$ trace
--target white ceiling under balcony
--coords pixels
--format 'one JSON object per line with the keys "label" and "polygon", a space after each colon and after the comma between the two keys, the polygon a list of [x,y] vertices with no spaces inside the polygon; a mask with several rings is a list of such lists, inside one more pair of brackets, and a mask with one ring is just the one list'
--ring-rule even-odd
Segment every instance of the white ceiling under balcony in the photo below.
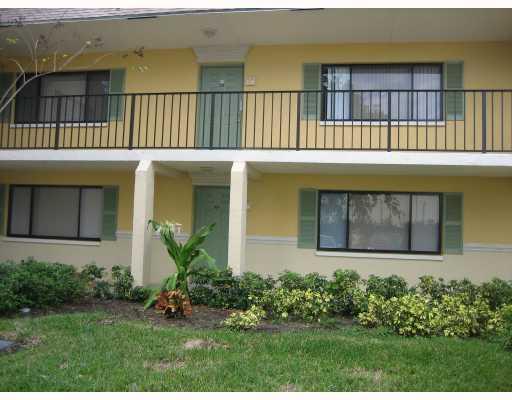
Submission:
{"label": "white ceiling under balcony", "polygon": [[[384,43],[411,42],[504,41],[512,41],[512,9],[338,9],[282,10],[234,10],[227,12],[209,12],[155,16],[139,19],[100,19],[69,22],[58,32],[66,38],[88,38],[92,35],[102,37],[104,44],[102,51],[127,50],[140,46],[150,49],[177,48],[271,44],[355,43],[374,42]],[[39,23],[29,26],[34,34],[45,33],[52,24]],[[9,48],[3,48],[2,53],[6,54]],[[15,45],[10,51],[15,52]]]}

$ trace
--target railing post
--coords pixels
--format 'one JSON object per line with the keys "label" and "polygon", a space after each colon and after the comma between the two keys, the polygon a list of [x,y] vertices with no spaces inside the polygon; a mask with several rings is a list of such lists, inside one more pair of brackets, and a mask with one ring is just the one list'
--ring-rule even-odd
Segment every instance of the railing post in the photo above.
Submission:
{"label": "railing post", "polygon": [[391,92],[389,91],[387,92],[388,96],[387,103],[388,103],[388,107],[387,130],[387,151],[390,152],[391,150],[391,110]]}
{"label": "railing post", "polygon": [[[215,107],[215,93],[212,93],[212,96],[210,104],[210,131],[210,135],[209,146],[211,150],[213,146],[214,127],[215,123],[214,115]],[[222,116],[219,117],[222,118]]]}
{"label": "railing post", "polygon": [[487,123],[486,118],[487,111],[486,110],[487,96],[487,92],[483,91],[482,94],[482,152],[486,154],[486,140],[487,142],[486,135],[486,127]]}
{"label": "railing post", "polygon": [[297,117],[296,136],[296,150],[300,150],[300,131],[301,115],[300,117],[301,111],[301,92],[297,92]]}
{"label": "railing post", "polygon": [[131,150],[133,148],[133,144],[134,124],[135,104],[135,98],[133,94],[131,96],[130,116],[129,135],[129,143],[128,148]]}
{"label": "railing post", "polygon": [[57,101],[56,120],[55,137],[54,148],[56,151],[59,147],[60,131],[61,110],[61,96],[57,97]]}

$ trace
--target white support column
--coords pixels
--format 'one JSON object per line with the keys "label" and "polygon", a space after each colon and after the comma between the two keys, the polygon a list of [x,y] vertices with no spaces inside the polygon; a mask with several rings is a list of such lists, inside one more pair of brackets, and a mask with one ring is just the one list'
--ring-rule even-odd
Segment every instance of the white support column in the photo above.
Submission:
{"label": "white support column", "polygon": [[228,251],[228,264],[232,269],[234,274],[239,275],[244,272],[245,266],[246,234],[247,200],[247,172],[248,170],[246,162],[241,161],[237,161],[233,163],[231,171],[230,190],[229,224]]}
{"label": "white support column", "polygon": [[154,196],[154,166],[151,160],[141,160],[135,172],[135,177],[133,219],[132,248],[131,269],[136,285],[143,285],[148,283],[149,275],[152,231],[148,225],[148,221],[153,218]]}

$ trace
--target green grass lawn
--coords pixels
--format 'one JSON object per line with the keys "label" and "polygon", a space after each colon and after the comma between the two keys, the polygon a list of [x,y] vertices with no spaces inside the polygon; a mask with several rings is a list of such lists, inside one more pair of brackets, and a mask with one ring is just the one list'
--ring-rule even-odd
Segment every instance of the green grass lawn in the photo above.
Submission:
{"label": "green grass lawn", "polygon": [[[378,331],[352,327],[333,330],[317,330],[277,333],[235,333],[222,330],[194,330],[182,328],[155,327],[145,322],[133,321],[115,321],[111,324],[102,322],[109,315],[101,313],[77,313],[18,319],[0,319],[0,337],[17,335],[31,345],[12,353],[0,354],[0,391],[273,391],[286,390],[311,391],[512,391],[512,353],[503,351],[500,344],[477,339],[465,340],[442,338],[405,338]],[[187,340],[200,338],[212,340],[221,345],[214,348],[185,349],[183,345]]]}

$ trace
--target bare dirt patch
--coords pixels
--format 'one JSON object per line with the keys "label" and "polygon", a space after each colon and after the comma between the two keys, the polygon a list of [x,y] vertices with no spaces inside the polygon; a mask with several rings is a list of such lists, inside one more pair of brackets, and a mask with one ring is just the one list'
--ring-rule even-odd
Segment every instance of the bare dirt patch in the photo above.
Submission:
{"label": "bare dirt patch", "polygon": [[229,347],[227,345],[218,343],[210,339],[193,339],[186,341],[183,346],[185,350],[198,349],[212,349],[221,347],[225,349]]}
{"label": "bare dirt patch", "polygon": [[379,384],[382,382],[384,373],[383,371],[379,369],[374,370],[370,370],[363,368],[358,367],[351,369],[349,372],[351,376],[368,380],[372,381],[375,384]]}
{"label": "bare dirt patch", "polygon": [[288,384],[283,385],[277,390],[280,392],[296,392],[301,391],[293,384],[288,383]]}
{"label": "bare dirt patch", "polygon": [[[217,329],[222,327],[222,321],[228,317],[234,310],[216,309],[201,305],[194,305],[192,316],[188,317],[168,318],[153,308],[145,311],[142,304],[119,300],[101,300],[90,298],[75,304],[70,304],[44,310],[33,310],[29,317],[66,313],[102,311],[108,313],[108,317],[98,321],[98,324],[108,326],[122,320],[143,321],[158,327],[185,327],[195,329]],[[316,323],[306,323],[298,321],[263,321],[255,331],[274,333],[315,329],[328,329],[339,328],[353,324],[352,319],[342,318],[336,318],[334,325],[326,326]]]}

